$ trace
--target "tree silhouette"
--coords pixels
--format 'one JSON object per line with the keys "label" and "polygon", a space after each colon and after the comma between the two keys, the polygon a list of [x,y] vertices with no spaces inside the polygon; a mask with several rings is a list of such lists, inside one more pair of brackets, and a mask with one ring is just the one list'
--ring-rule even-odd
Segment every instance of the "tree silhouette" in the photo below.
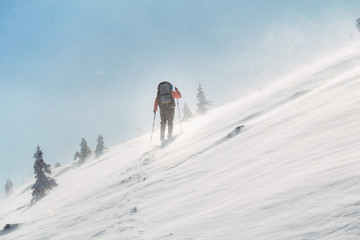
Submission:
{"label": "tree silhouette", "polygon": [[103,153],[105,148],[104,143],[104,139],[102,135],[99,135],[97,141],[98,142],[96,147],[95,154],[96,158],[100,157]]}
{"label": "tree silhouette", "polygon": [[51,174],[50,165],[46,164],[43,159],[43,152],[41,151],[39,146],[37,146],[37,150],[33,157],[35,158],[34,171],[36,180],[35,184],[30,188],[34,191],[32,191],[32,195],[33,197],[32,202],[38,201],[40,199],[44,197],[47,193],[49,191],[52,189],[57,186],[57,185],[56,181],[48,176],[49,175]]}
{"label": "tree silhouette", "polygon": [[197,114],[202,115],[206,113],[208,109],[207,108],[206,106],[210,106],[211,105],[211,101],[208,101],[205,96],[203,89],[200,83],[199,84],[197,96],[198,104],[197,103],[198,108],[197,110]]}
{"label": "tree silhouette", "polygon": [[193,115],[190,109],[186,103],[185,104],[183,110],[183,121],[187,121],[191,119],[193,116]]}

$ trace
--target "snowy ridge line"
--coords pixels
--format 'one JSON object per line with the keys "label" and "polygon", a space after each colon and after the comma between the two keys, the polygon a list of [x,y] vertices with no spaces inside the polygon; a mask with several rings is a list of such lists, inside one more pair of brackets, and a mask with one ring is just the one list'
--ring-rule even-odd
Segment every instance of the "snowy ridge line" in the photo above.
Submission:
{"label": "snowy ridge line", "polygon": [[[312,86],[312,88],[295,92],[290,96],[283,99],[271,106],[266,109],[252,114],[242,119],[241,120],[230,125],[228,127],[240,124],[246,122],[251,121],[251,125],[254,122],[250,120],[254,120],[260,117],[266,116],[264,115],[270,112],[270,116],[276,114],[280,111],[282,111],[281,107],[288,107],[287,105],[292,103],[296,100],[302,100],[299,98],[307,97],[311,94],[317,94],[321,91],[328,88],[335,87],[342,84],[349,84],[350,81],[357,81],[360,75],[360,70],[356,66],[351,65],[350,67],[346,68],[346,71],[339,75],[333,77],[328,81],[323,84],[315,86]],[[355,58],[360,62],[360,55]],[[259,119],[255,122],[263,121],[265,119]],[[340,63],[348,62],[344,60]],[[330,70],[333,66],[329,67]],[[346,79],[346,82],[343,80]]]}

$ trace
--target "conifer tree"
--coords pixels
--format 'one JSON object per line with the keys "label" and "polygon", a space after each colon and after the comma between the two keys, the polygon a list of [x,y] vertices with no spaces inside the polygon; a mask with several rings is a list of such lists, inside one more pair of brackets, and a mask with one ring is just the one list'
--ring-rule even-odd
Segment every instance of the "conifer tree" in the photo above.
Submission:
{"label": "conifer tree", "polygon": [[211,101],[208,101],[205,96],[203,89],[200,83],[199,82],[199,86],[197,96],[198,103],[197,106],[198,106],[197,113],[198,115],[202,115],[206,113],[207,111],[207,110],[206,106],[210,106],[211,105]]}
{"label": "conifer tree", "polygon": [[92,151],[91,150],[88,146],[86,141],[83,137],[80,146],[80,153],[78,152],[77,151],[74,157],[74,159],[75,161],[78,157],[79,159],[79,164],[83,164],[91,155]]}
{"label": "conifer tree", "polygon": [[356,21],[356,26],[360,32],[360,19],[359,17]]}
{"label": "conifer tree", "polygon": [[186,103],[185,104],[183,110],[183,121],[187,121],[193,117],[193,115],[190,109]]}
{"label": "conifer tree", "polygon": [[6,197],[12,196],[11,195],[13,191],[13,184],[11,180],[9,179],[8,179],[5,186],[5,191]]}
{"label": "conifer tree", "polygon": [[34,167],[34,171],[36,180],[35,184],[30,188],[34,191],[32,191],[32,195],[33,197],[32,202],[39,200],[44,197],[47,193],[49,191],[55,187],[57,186],[57,185],[56,181],[48,176],[49,175],[51,174],[50,165],[46,164],[43,159],[43,152],[41,151],[39,146],[37,146],[37,150],[35,154],[34,155],[35,162]]}
{"label": "conifer tree", "polygon": [[95,154],[96,158],[100,157],[103,153],[105,148],[104,144],[104,140],[102,135],[99,135],[97,141],[98,142],[96,147]]}
{"label": "conifer tree", "polygon": [[74,160],[76,160],[78,157],[80,160],[80,153],[77,151],[74,156]]}

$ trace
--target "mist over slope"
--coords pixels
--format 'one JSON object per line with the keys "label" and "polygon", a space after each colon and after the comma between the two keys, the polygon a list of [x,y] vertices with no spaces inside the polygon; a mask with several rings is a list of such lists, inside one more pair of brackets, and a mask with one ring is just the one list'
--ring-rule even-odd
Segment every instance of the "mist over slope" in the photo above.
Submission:
{"label": "mist over slope", "polygon": [[[150,134],[110,148],[100,159],[90,160],[79,168],[63,167],[62,172],[55,177],[59,186],[43,199],[30,208],[31,193],[28,188],[0,205],[0,224],[20,223],[20,227],[6,235],[0,235],[0,239],[180,239],[188,240],[209,239],[356,239],[360,234],[359,224],[360,214],[360,146],[360,107],[360,46],[356,45],[325,61],[252,96],[214,110],[208,114],[183,125],[184,133],[178,136],[174,142],[163,148],[149,149]],[[245,125],[239,132],[233,130],[240,125]]]}

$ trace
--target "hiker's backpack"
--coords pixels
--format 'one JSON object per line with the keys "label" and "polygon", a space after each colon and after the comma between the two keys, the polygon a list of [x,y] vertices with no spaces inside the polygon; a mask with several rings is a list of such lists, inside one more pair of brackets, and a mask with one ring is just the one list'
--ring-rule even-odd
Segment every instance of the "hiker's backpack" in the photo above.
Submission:
{"label": "hiker's backpack", "polygon": [[175,102],[174,98],[172,94],[172,89],[173,87],[171,83],[164,81],[166,82],[161,82],[158,86],[157,98],[158,104],[161,107],[159,108],[168,107],[173,107],[175,106]]}

